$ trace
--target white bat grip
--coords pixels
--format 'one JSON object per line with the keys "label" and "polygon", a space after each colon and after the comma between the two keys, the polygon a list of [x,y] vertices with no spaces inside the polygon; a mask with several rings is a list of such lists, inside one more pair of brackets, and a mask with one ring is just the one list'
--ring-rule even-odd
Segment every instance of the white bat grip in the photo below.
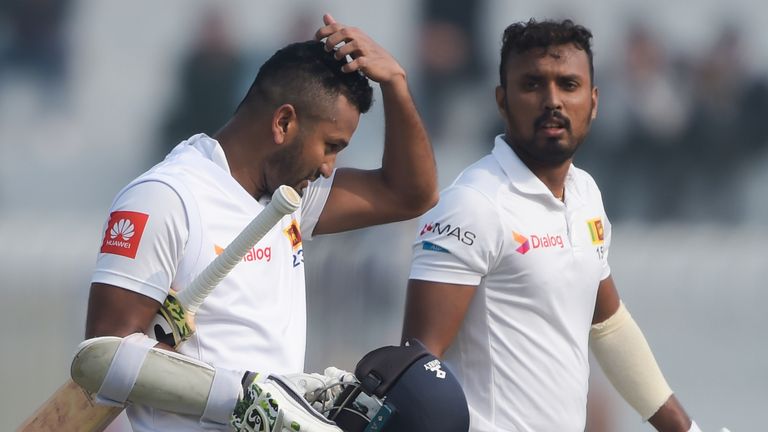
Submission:
{"label": "white bat grip", "polygon": [[237,265],[253,246],[281,220],[285,215],[290,214],[297,210],[300,204],[300,196],[294,189],[288,186],[282,185],[274,193],[271,201],[245,228],[194,280],[190,285],[177,294],[177,298],[187,312],[195,314],[206,298],[226,275]]}

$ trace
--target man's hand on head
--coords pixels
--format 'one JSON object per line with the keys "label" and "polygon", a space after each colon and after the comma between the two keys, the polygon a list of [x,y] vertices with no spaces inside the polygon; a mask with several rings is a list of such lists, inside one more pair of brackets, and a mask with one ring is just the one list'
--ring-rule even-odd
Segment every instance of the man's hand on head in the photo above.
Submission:
{"label": "man's hand on head", "polygon": [[356,71],[360,71],[370,79],[381,84],[385,84],[401,78],[405,78],[406,74],[404,70],[394,57],[366,34],[358,28],[349,26],[336,22],[330,14],[325,14],[323,18],[324,26],[316,31],[315,39],[324,40],[326,51],[335,51],[334,57],[340,60],[349,55],[350,61],[342,67],[343,71],[348,73]]}

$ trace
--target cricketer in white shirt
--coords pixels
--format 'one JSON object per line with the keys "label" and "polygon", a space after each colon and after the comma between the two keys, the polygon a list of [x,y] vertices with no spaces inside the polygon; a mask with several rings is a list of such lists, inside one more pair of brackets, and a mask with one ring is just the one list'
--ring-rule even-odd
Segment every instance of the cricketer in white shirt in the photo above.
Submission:
{"label": "cricketer in white shirt", "polygon": [[443,191],[438,205],[424,215],[415,244],[410,279],[478,286],[456,337],[444,357],[459,376],[470,406],[471,431],[584,431],[589,372],[588,342],[598,284],[611,273],[607,260],[610,241],[610,224],[605,214],[599,189],[589,174],[571,165],[566,178],[564,202],[557,199],[499,136],[491,153],[463,171],[449,188]]}
{"label": "cricketer in white shirt", "polygon": [[[91,281],[122,287],[149,296],[162,304],[170,288],[182,289],[231,242],[268,202],[256,202],[230,174],[224,153],[217,142],[202,133],[178,145],[165,160],[132,182],[119,193],[111,207],[102,247]],[[302,234],[310,236],[325,203],[333,180],[332,176],[312,182],[304,193],[300,210],[283,218],[243,259],[214,290],[196,314],[196,334],[177,349],[181,353],[215,366],[235,370],[266,370],[280,374],[302,372],[306,339],[306,316]],[[162,430],[194,430],[200,427],[198,418],[186,417],[145,407],[131,406],[129,412],[133,428],[136,432]]]}
{"label": "cricketer in white shirt", "polygon": [[[359,28],[345,26],[326,13],[312,40],[285,45],[263,64],[238,108],[212,139],[201,135],[176,148],[168,158],[122,192],[113,206],[91,286],[85,336],[90,339],[102,336],[122,336],[126,346],[146,348],[145,344],[133,344],[128,336],[147,331],[170,287],[179,291],[264,208],[264,198],[282,185],[305,190],[300,210],[282,219],[219,284],[196,315],[197,335],[182,345],[180,352],[213,366],[216,371],[229,378],[247,370],[265,375],[303,372],[306,320],[302,238],[416,218],[437,201],[436,170],[431,145],[411,96],[405,71],[395,58]],[[335,169],[337,155],[350,144],[362,114],[369,110],[374,96],[370,81],[377,82],[385,109],[383,158],[378,169]],[[248,396],[262,387],[256,382],[249,384],[246,396],[237,395],[243,387],[232,380],[226,380],[224,389],[213,384],[202,417],[174,423],[173,430],[198,430],[213,422],[226,429],[228,423],[254,422],[256,417],[241,418],[242,410],[226,419],[228,406],[257,399]],[[118,404],[126,400],[146,357],[117,356],[109,365],[124,374],[126,379],[103,378],[102,385],[119,387]],[[140,430],[171,430],[172,415],[145,410],[139,421]],[[274,403],[275,416],[257,417],[262,422],[278,424],[275,415],[285,414],[293,405]],[[258,405],[240,406],[248,412],[258,412]],[[297,422],[303,429],[313,430],[313,424]]]}

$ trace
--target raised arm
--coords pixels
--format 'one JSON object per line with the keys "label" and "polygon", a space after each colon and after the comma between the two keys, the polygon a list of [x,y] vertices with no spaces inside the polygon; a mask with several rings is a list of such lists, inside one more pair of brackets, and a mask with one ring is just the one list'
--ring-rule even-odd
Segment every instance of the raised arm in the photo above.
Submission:
{"label": "raised arm", "polygon": [[438,199],[436,170],[433,152],[426,132],[410,94],[404,69],[389,53],[359,29],[338,23],[328,14],[323,17],[325,25],[316,32],[316,39],[325,39],[326,48],[330,50],[342,42],[335,55],[340,59],[348,54],[353,60],[342,69],[349,73],[362,73],[372,80],[380,84],[385,112],[385,142],[381,168],[373,170],[338,169],[328,200],[315,228],[315,234],[324,234],[414,218],[420,215],[434,205]]}
{"label": "raised arm", "polygon": [[646,420],[657,430],[663,432],[682,432],[693,431],[691,420],[667,384],[647,342],[640,329],[621,302],[614,282],[610,276],[599,284],[592,329],[590,333],[590,343],[594,354],[610,381],[626,401]]}

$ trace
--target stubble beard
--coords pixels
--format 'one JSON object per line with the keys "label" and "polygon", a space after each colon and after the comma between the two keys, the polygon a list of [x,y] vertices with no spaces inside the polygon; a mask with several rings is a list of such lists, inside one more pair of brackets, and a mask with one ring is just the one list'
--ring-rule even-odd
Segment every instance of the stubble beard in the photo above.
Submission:
{"label": "stubble beard", "polygon": [[587,120],[583,134],[579,136],[574,136],[573,131],[572,122],[568,118],[566,127],[565,134],[562,138],[539,138],[535,135],[538,128],[538,124],[534,124],[532,136],[529,138],[520,136],[519,134],[512,134],[509,126],[512,122],[508,123],[504,138],[507,143],[524,162],[534,164],[540,167],[556,167],[561,165],[572,159],[578,149],[585,140],[591,125],[591,121]]}
{"label": "stubble beard", "polygon": [[296,165],[301,163],[302,159],[301,157],[304,151],[304,141],[300,138],[296,138],[296,140],[270,157],[268,163],[270,168],[272,180],[267,179],[267,188],[270,195],[281,185],[285,184],[295,189],[297,189],[299,183],[306,177],[306,173],[298,173],[299,169]]}
{"label": "stubble beard", "polygon": [[523,139],[519,137],[512,137],[507,133],[505,140],[516,153],[525,161],[529,161],[534,163],[538,166],[547,167],[554,167],[559,166],[571,159],[584,140],[584,137],[577,139],[570,136],[564,138],[569,142],[561,144],[559,139],[553,138],[544,139],[544,143],[538,142],[537,138],[529,139]]}

